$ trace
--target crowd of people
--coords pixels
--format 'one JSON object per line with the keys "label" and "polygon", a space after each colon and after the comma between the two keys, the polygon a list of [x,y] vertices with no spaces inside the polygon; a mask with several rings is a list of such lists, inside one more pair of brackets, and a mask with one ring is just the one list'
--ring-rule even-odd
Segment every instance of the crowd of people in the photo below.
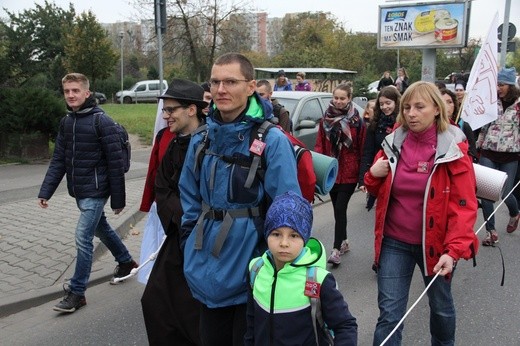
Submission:
{"label": "crowd of people", "polygon": [[[477,200],[474,162],[508,173],[503,196],[511,216],[505,232],[515,232],[520,219],[519,203],[515,195],[506,196],[518,180],[518,163],[520,152],[520,94],[514,68],[502,68],[498,74],[498,118],[480,129],[477,136],[468,124],[458,117],[465,93],[460,98],[456,90],[466,88],[462,82],[456,84],[455,93],[429,82],[410,82],[403,67],[394,81],[387,70],[381,79],[377,97],[367,102],[363,115],[353,106],[353,84],[343,82],[334,88],[331,101],[318,124],[316,146],[311,150],[338,159],[338,174],[330,193],[334,217],[334,238],[329,257],[322,242],[312,237],[312,185],[310,195],[300,180],[293,143],[287,138],[292,129],[288,112],[272,97],[272,90],[292,90],[291,82],[281,69],[273,86],[266,80],[255,81],[252,62],[239,53],[227,53],[214,60],[209,81],[201,85],[184,79],[174,79],[159,100],[160,109],[140,211],[148,212],[140,261],[144,261],[153,250],[161,249],[153,265],[139,272],[139,281],[146,285],[141,301],[149,344],[210,345],[320,344],[357,345],[357,323],[326,264],[340,265],[342,256],[351,249],[347,231],[347,206],[357,188],[367,194],[367,210],[375,207],[374,252],[373,269],[377,275],[379,317],[374,330],[374,344],[401,345],[403,326],[391,333],[405,314],[413,271],[417,265],[428,288],[431,345],[455,345],[455,309],[451,291],[457,260],[474,258],[480,245],[474,230],[478,209],[481,204],[488,234],[480,244],[492,247],[498,240],[491,200]],[[69,191],[81,212],[76,233],[78,256],[75,273],[63,299],[53,309],[68,314],[86,305],[85,293],[91,268],[94,235],[107,245],[118,263],[112,283],[116,284],[138,266],[106,219],[103,208],[109,197],[115,214],[125,207],[122,149],[112,119],[93,103],[87,77],[73,72],[62,80],[68,112],[60,127],[52,160],[38,196],[40,206],[44,209],[65,174]],[[311,90],[304,74],[298,72],[295,90]],[[91,123],[100,113],[101,135]]]}

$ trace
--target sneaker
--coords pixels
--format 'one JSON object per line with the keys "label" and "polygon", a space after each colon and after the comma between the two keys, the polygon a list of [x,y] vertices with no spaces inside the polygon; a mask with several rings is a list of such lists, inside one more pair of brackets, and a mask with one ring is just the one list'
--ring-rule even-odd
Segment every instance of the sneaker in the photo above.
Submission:
{"label": "sneaker", "polygon": [[340,248],[340,255],[342,255],[349,251],[350,250],[349,245],[349,243],[347,239],[346,239],[342,241]]}
{"label": "sneaker", "polygon": [[66,290],[66,294],[62,301],[53,307],[53,310],[66,313],[73,313],[78,309],[86,305],[86,300],[85,296],[78,295]]}
{"label": "sneaker", "polygon": [[341,262],[340,255],[340,251],[336,249],[333,249],[331,253],[331,254],[328,259],[328,263],[330,263],[334,265],[339,265]]}
{"label": "sneaker", "polygon": [[492,246],[496,243],[498,243],[498,235],[496,231],[494,230],[490,230],[492,231],[487,231],[487,233],[486,238],[482,241],[482,245],[485,246]]}
{"label": "sneaker", "polygon": [[507,229],[506,229],[508,233],[512,233],[513,232],[517,229],[520,217],[520,214],[516,215],[518,216],[512,217],[511,217],[507,226]]}
{"label": "sneaker", "polygon": [[112,279],[110,280],[110,284],[115,285],[116,285],[125,281],[124,280],[118,281],[114,280],[117,278],[117,279],[125,277],[129,275],[133,269],[138,267],[138,265],[134,260],[130,260],[132,261],[124,263],[119,263],[116,267],[114,271],[114,275]]}

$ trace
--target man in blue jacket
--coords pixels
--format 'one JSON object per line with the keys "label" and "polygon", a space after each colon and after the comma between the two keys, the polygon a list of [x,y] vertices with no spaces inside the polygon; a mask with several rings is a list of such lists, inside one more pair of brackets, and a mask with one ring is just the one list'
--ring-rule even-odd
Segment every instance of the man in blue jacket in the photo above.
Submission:
{"label": "man in blue jacket", "polygon": [[[251,142],[251,133],[272,116],[272,106],[255,92],[254,67],[245,56],[235,53],[228,53],[216,59],[211,71],[210,88],[213,99],[207,119],[207,130],[193,135],[188,150],[179,185],[182,206],[184,213],[182,220],[182,230],[184,243],[184,271],[189,286],[195,298],[202,303],[200,318],[201,341],[203,345],[243,345],[246,328],[246,307],[248,284],[248,264],[251,259],[262,254],[266,248],[263,232],[263,226],[266,209],[266,202],[287,191],[292,191],[301,194],[297,179],[296,162],[291,144],[284,134],[276,127],[271,128],[266,135]],[[253,167],[247,164],[254,154],[261,156],[262,175],[249,176],[249,172]]]}
{"label": "man in blue jacket", "polygon": [[111,207],[115,214],[119,214],[125,207],[125,183],[123,157],[121,141],[114,121],[99,108],[89,90],[89,81],[83,74],[69,73],[62,80],[63,90],[69,113],[60,121],[60,129],[56,140],[54,153],[38,196],[40,207],[47,208],[49,201],[66,173],[68,193],[74,198],[81,213],[75,233],[77,252],[76,267],[65,296],[52,310],[61,312],[72,313],[86,304],[85,293],[91,270],[93,253],[93,238],[97,235],[114,256],[118,264],[111,283],[116,284],[115,278],[125,277],[137,265],[117,234],[108,223],[103,209],[110,196]]}

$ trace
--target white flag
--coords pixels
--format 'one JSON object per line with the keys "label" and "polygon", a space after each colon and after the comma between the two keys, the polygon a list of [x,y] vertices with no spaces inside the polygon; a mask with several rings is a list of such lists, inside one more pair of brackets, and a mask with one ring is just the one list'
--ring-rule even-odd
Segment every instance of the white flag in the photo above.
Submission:
{"label": "white flag", "polygon": [[488,123],[492,122],[498,117],[497,104],[498,99],[497,90],[497,53],[498,41],[497,37],[498,21],[498,11],[492,22],[485,40],[472,67],[467,85],[466,92],[461,117],[464,121],[468,122],[473,130],[477,129]]}

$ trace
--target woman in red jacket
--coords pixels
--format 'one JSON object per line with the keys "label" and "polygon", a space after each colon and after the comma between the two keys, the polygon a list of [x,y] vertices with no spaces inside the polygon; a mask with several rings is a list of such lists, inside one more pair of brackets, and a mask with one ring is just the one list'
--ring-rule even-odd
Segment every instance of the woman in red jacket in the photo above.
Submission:
{"label": "woman in red jacket", "polygon": [[314,150],[319,153],[337,158],[339,166],[338,173],[335,183],[330,192],[331,199],[334,210],[335,223],[334,246],[328,262],[338,266],[341,261],[340,256],[349,250],[349,243],[347,239],[347,209],[349,201],[356,188],[359,173],[363,144],[365,137],[365,125],[358,112],[352,104],[352,87],[350,83],[341,83],[333,90],[333,98],[320,123]]}
{"label": "woman in red jacket", "polygon": [[[415,266],[419,265],[425,285],[429,284],[437,272],[441,276],[434,281],[428,291],[430,310],[430,329],[432,345],[453,345],[455,334],[455,311],[451,291],[452,272],[458,258],[469,259],[475,255],[478,248],[478,240],[473,230],[477,215],[476,182],[471,158],[467,154],[467,144],[463,132],[449,121],[444,102],[436,86],[428,82],[418,82],[411,85],[402,96],[397,121],[402,125],[384,139],[381,150],[376,157],[375,162],[365,176],[365,186],[369,192],[377,195],[375,230],[375,268],[378,279],[378,302],[380,313],[374,335],[374,345],[380,345],[403,317],[406,311],[409,290]],[[401,345],[402,325],[389,340],[388,345]]]}

